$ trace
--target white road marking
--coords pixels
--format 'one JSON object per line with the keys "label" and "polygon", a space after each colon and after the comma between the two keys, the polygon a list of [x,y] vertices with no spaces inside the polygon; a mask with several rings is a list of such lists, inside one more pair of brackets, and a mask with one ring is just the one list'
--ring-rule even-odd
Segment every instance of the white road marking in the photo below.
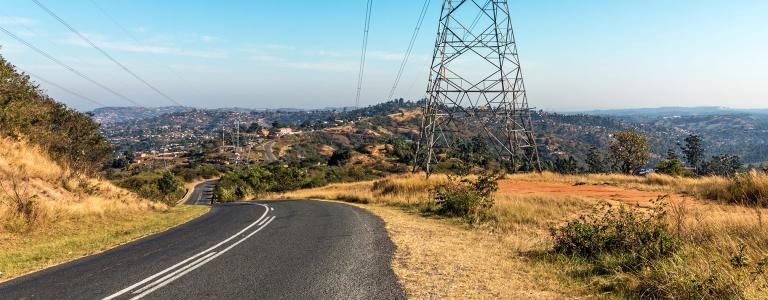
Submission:
{"label": "white road marking", "polygon": [[114,299],[156,278],[161,276],[166,273],[184,264],[210,252],[224,244],[234,239],[253,227],[255,226],[264,219],[269,211],[269,207],[265,205],[261,204],[254,204],[262,206],[266,209],[265,210],[261,217],[237,233],[215,245],[174,265],[151,276],[120,291],[116,292],[116,293],[104,298],[104,300],[109,300]]}
{"label": "white road marking", "polygon": [[216,254],[215,250],[214,252],[211,252],[204,256],[181,268],[149,284],[138,290],[133,292],[133,294],[138,294],[166,280],[187,269]]}
{"label": "white road marking", "polygon": [[201,262],[195,265],[190,267],[186,270],[159,284],[158,284],[153,288],[144,292],[141,294],[130,299],[135,300],[140,299],[158,289],[163,287],[181,277],[207,263],[230,250],[265,228],[276,218],[273,215],[265,224],[257,229],[253,232],[221,251]]}
{"label": "white road marking", "polygon": [[274,211],[274,208],[272,207],[269,208],[271,209],[269,210]]}

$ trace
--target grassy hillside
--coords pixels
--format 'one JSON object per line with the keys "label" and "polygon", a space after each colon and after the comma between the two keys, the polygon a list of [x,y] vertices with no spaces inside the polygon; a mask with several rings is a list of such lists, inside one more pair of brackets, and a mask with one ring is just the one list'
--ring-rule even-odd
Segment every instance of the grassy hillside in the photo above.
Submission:
{"label": "grassy hillside", "polygon": [[188,207],[171,209],[162,204],[143,199],[106,181],[73,174],[54,161],[37,146],[0,137],[0,280],[9,278],[47,266],[78,258],[178,224],[204,213],[208,209]]}
{"label": "grassy hillside", "polygon": [[[538,298],[543,299],[581,297],[616,298],[747,299],[767,297],[765,270],[767,259],[768,235],[763,217],[768,209],[753,205],[760,202],[740,202],[728,200],[733,196],[765,200],[768,195],[768,174],[751,173],[748,181],[715,177],[691,179],[654,175],[647,177],[614,175],[565,176],[551,173],[510,175],[498,182],[498,190],[486,221],[471,224],[460,218],[443,217],[433,214],[435,188],[452,180],[437,174],[426,181],[422,175],[398,175],[379,180],[343,184],[272,195],[273,198],[309,198],[338,200],[363,204],[384,218],[389,232],[398,247],[393,266],[411,296],[417,298],[465,298],[480,294],[503,298]],[[659,257],[643,256],[638,262],[634,248],[605,249],[594,258],[558,252],[559,243],[550,230],[570,224],[588,225],[594,217],[601,229],[584,236],[599,239],[603,233],[610,239],[626,238],[621,235],[610,237],[612,233],[645,232],[650,224],[659,224],[675,245],[669,253]],[[611,226],[624,228],[617,232]]]}
{"label": "grassy hillside", "polygon": [[80,173],[93,173],[99,170],[104,163],[110,159],[112,147],[108,141],[99,133],[97,124],[86,115],[70,109],[46,95],[28,76],[17,71],[14,66],[0,56],[0,137],[10,137],[16,139],[24,139],[32,142],[44,151],[55,161],[73,171]]}
{"label": "grassy hillside", "polygon": [[99,178],[100,170],[111,157],[112,145],[98,132],[98,125],[88,116],[71,109],[49,97],[26,75],[16,71],[15,67],[0,56],[0,281],[26,273],[101,251],[146,235],[166,229],[205,213],[208,209],[195,207],[170,208],[164,204],[145,199]]}

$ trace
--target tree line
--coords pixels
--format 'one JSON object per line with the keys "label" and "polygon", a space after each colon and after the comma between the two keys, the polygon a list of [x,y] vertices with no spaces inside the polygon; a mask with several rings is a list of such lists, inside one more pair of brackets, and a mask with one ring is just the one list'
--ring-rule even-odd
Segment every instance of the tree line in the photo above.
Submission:
{"label": "tree line", "polygon": [[[591,146],[584,165],[571,156],[548,161],[545,165],[546,169],[565,174],[588,173],[620,173],[636,175],[652,171],[673,176],[732,176],[746,169],[742,160],[738,155],[723,154],[715,155],[709,158],[705,157],[705,146],[700,135],[694,134],[688,136],[674,148],[668,149],[666,157],[651,168],[646,169],[652,157],[647,138],[638,132],[630,131],[622,131],[614,134],[608,149],[600,149]],[[763,166],[763,170],[768,170],[768,166]]]}

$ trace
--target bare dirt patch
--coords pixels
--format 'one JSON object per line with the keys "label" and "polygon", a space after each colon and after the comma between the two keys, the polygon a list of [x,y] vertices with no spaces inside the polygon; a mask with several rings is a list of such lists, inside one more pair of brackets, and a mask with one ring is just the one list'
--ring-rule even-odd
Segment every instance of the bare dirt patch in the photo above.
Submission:
{"label": "bare dirt patch", "polygon": [[[668,193],[634,190],[618,187],[606,185],[571,184],[563,183],[514,180],[503,180],[499,182],[499,194],[535,195],[536,196],[574,196],[599,200],[620,202],[626,204],[646,206],[650,205],[650,201]],[[673,194],[668,194],[676,201],[693,198],[682,195]]]}

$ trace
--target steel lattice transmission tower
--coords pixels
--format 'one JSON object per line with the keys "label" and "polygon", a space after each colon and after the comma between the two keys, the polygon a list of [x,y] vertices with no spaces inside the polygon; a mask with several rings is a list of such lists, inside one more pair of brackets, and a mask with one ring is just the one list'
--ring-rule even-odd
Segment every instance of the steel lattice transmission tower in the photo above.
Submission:
{"label": "steel lattice transmission tower", "polygon": [[492,146],[500,158],[508,162],[512,170],[540,170],[540,162],[529,108],[507,1],[501,0],[444,0],[432,63],[419,141],[414,162],[414,170],[420,166],[429,174],[434,163],[440,159],[440,149],[453,147],[456,134],[481,134],[487,137],[487,144]]}

